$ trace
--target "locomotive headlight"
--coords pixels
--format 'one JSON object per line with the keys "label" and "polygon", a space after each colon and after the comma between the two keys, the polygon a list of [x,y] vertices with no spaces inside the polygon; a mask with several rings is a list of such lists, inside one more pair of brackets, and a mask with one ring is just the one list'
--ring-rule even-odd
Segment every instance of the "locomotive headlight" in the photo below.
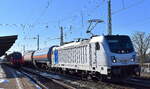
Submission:
{"label": "locomotive headlight", "polygon": [[135,62],[135,55],[133,55],[131,59],[131,62]]}
{"label": "locomotive headlight", "polygon": [[131,61],[132,62],[136,61],[132,58]]}
{"label": "locomotive headlight", "polygon": [[116,56],[111,56],[111,59],[113,63],[116,63],[117,61],[115,57]]}

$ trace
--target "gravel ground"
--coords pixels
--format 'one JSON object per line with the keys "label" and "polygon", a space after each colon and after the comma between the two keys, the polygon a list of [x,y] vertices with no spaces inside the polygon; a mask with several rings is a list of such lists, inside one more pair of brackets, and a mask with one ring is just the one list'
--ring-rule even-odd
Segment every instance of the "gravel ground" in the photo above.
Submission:
{"label": "gravel ground", "polygon": [[49,89],[69,89],[59,84],[54,82],[50,79],[48,79],[44,77],[38,75],[30,72],[29,75],[33,77],[31,78],[38,80],[38,82],[39,82]]}
{"label": "gravel ground", "polygon": [[148,78],[150,79],[150,73],[141,73],[141,77]]}
{"label": "gravel ground", "polygon": [[68,89],[58,84],[53,82],[52,80],[41,77],[36,77],[36,79],[37,79],[48,88],[51,89]]}
{"label": "gravel ground", "polygon": [[136,78],[144,80],[150,81],[150,73],[141,73],[141,76],[140,77],[136,77]]}
{"label": "gravel ground", "polygon": [[70,81],[66,82],[66,83],[70,84],[78,89],[136,89],[134,88],[128,87],[120,85],[114,84],[107,82],[103,82],[97,81],[99,82],[89,81],[81,81],[80,80],[76,81],[72,82],[73,81],[69,82]]}

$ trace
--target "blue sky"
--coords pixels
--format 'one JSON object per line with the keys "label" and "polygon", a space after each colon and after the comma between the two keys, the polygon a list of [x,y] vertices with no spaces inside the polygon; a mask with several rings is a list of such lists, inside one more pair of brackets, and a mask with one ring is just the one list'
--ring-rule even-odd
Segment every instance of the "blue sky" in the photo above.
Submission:
{"label": "blue sky", "polygon": [[[103,34],[107,34],[107,0],[1,0],[0,3],[0,32],[0,36],[17,35],[18,35],[18,39],[11,49],[9,50],[19,51],[23,51],[23,45],[25,45],[27,51],[28,50],[35,50],[36,48],[36,40],[31,38],[38,36],[36,35],[39,34],[40,36],[40,48],[44,48],[55,44],[59,44],[59,40],[54,38],[59,38],[60,30],[59,31],[59,26],[63,26],[64,28],[65,37],[65,41],[70,41],[80,37],[85,38],[89,37],[91,36],[85,33],[87,28],[89,24],[88,24],[87,20],[92,19],[100,19],[104,20],[104,23],[101,23],[97,25],[93,31],[93,33],[99,35]],[[125,34],[130,35],[136,31],[140,31],[148,33],[150,33],[149,27],[150,23],[150,5],[149,7],[150,1],[148,0],[124,0],[124,4],[123,4],[122,0],[112,0],[112,24],[113,34]]]}

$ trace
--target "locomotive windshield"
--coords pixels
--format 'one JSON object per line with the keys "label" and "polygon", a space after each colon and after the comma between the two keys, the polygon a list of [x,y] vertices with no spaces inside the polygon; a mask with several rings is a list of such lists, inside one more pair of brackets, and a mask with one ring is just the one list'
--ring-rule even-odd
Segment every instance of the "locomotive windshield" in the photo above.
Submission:
{"label": "locomotive windshield", "polygon": [[111,52],[116,53],[122,54],[126,53],[130,53],[134,51],[132,43],[129,37],[127,36],[105,36],[105,37],[107,41]]}

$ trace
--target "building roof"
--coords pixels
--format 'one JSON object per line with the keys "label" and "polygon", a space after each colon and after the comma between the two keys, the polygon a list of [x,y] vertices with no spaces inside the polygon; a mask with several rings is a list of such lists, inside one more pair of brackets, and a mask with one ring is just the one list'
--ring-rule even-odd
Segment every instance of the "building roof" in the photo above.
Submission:
{"label": "building roof", "polygon": [[15,42],[16,41],[18,36],[17,35],[13,35],[11,36],[6,36],[0,37],[0,56],[4,55],[6,51],[10,50],[9,49],[10,47],[11,49],[11,47]]}

